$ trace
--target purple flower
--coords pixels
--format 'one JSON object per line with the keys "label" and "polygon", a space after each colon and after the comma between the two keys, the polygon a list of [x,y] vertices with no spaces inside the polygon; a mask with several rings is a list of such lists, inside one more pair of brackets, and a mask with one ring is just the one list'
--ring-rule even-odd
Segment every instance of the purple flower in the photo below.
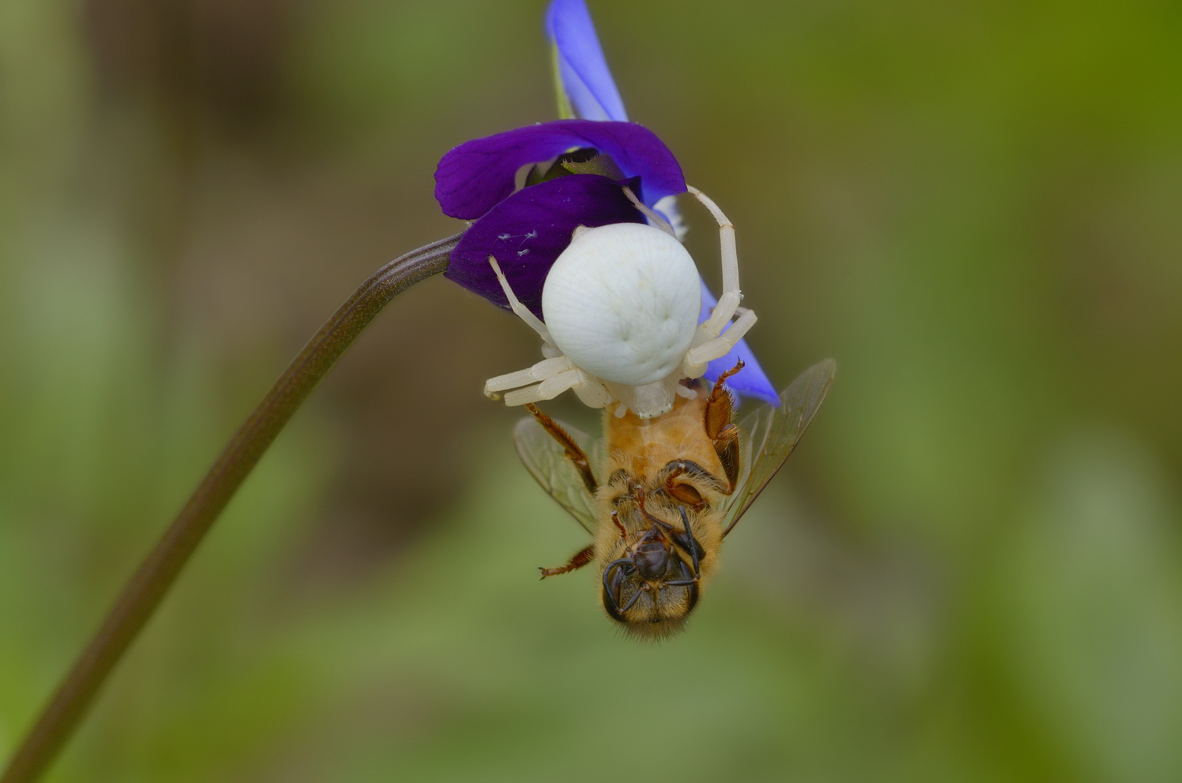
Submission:
{"label": "purple flower", "polygon": [[[453,252],[447,277],[498,305],[509,306],[487,258],[495,257],[520,301],[541,318],[541,291],[550,268],[569,243],[575,227],[646,221],[624,194],[625,185],[647,206],[663,214],[676,229],[681,225],[674,198],[687,190],[676,158],[652,132],[628,121],[623,103],[610,73],[584,0],[552,0],[546,16],[546,30],[553,46],[561,116],[574,118],[530,126],[467,142],[445,154],[436,171],[436,196],[445,214],[473,222]],[[743,340],[728,355],[711,363],[705,377],[715,379],[742,358],[747,368],[727,382],[736,392],[775,403],[779,397]],[[705,320],[717,301],[703,283],[701,320]],[[525,187],[519,187],[520,171],[535,163],[525,178]]]}
{"label": "purple flower", "polygon": [[[520,300],[541,318],[541,294],[546,275],[578,226],[594,227],[621,222],[644,222],[644,218],[622,191],[625,184],[646,204],[687,190],[682,172],[674,156],[654,134],[639,125],[623,122],[597,122],[575,119],[529,126],[464,143],[447,153],[436,168],[436,197],[446,215],[475,221],[452,253],[447,277],[500,306],[509,306],[487,259],[495,257]],[[543,181],[515,190],[518,171],[528,165],[556,159],[561,159],[542,175]],[[576,160],[565,160],[559,157],[571,149],[587,151]]]}
{"label": "purple flower", "polygon": [[522,166],[554,159],[571,149],[593,149],[610,158],[616,169],[612,173],[623,178],[640,177],[640,197],[647,202],[687,191],[680,167],[672,154],[654,134],[641,126],[625,122],[598,122],[576,119],[534,125],[467,142],[447,153],[438,165],[436,173],[436,196],[445,214],[464,219],[477,219],[514,192],[516,174]]}
{"label": "purple flower", "polygon": [[[627,119],[626,111],[609,69],[584,0],[552,0],[546,16],[546,29],[552,45],[556,64],[560,104],[576,116],[588,119],[622,121]],[[714,380],[740,358],[747,364],[745,370],[727,381],[739,393],[775,403],[779,397],[744,340],[727,356],[710,363],[706,377]],[[676,227],[680,224],[680,216],[671,201],[653,205]],[[702,289],[702,320],[706,319],[717,301],[703,282]]]}
{"label": "purple flower", "polygon": [[553,0],[548,8],[545,24],[554,52],[561,103],[560,112],[564,115],[599,121],[627,121],[627,115],[602,51],[593,23],[583,0]]}

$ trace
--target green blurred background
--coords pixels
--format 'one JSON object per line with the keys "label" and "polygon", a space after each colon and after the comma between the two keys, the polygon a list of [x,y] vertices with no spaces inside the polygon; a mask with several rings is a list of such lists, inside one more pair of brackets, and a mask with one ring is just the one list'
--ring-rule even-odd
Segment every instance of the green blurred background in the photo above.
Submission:
{"label": "green blurred background", "polygon": [[[737,223],[744,289],[761,319],[750,340],[778,386],[825,355],[839,359],[839,380],[801,448],[726,545],[722,570],[683,637],[655,647],[620,639],[598,608],[592,574],[537,582],[535,566],[561,564],[585,537],[518,465],[509,436],[518,414],[481,397],[483,379],[536,361],[537,341],[521,323],[439,278],[397,299],[320,388],[230,507],[49,777],[53,781],[725,780],[778,781],[1169,781],[1182,779],[1182,52],[1182,12],[1167,2],[745,2],[592,0],[591,9],[632,117],[662,134],[688,173]],[[4,0],[0,9],[0,759],[6,758],[115,595],[230,434],[299,347],[363,278],[389,258],[460,229],[436,210],[432,174],[439,155],[464,140],[555,116],[540,2],[328,0]],[[691,251],[716,276],[716,233],[706,213],[690,206]],[[551,410],[591,427],[595,420],[564,401]]]}

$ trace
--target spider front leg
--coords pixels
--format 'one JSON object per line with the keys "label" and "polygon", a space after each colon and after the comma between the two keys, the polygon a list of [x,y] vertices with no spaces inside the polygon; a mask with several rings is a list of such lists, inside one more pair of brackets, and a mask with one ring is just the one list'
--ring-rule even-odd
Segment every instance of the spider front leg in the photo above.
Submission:
{"label": "spider front leg", "polygon": [[[708,197],[695,187],[687,186],[687,191],[700,201],[718,222],[720,231],[721,257],[723,280],[723,293],[710,318],[720,315],[723,323],[730,320],[738,306],[741,296],[738,273],[738,261],[734,226],[716,204]],[[716,331],[722,330],[719,323]]]}
{"label": "spider front leg", "polygon": [[[734,226],[714,202],[691,185],[687,190],[708,209],[719,224],[723,283],[723,292],[707,320],[701,324],[683,363],[682,371],[685,377],[698,378],[704,373],[709,362],[724,356],[732,350],[756,322],[757,318],[754,312],[739,307],[742,298],[738,276],[738,262]],[[737,313],[740,317],[727,329],[727,325]]]}
{"label": "spider front leg", "polygon": [[700,333],[700,337],[706,338],[703,342],[697,343],[687,353],[682,370],[685,377],[697,378],[703,375],[709,362],[726,356],[743,338],[757,320],[755,313],[744,308],[739,308],[739,317],[726,331],[711,338],[707,333]]}

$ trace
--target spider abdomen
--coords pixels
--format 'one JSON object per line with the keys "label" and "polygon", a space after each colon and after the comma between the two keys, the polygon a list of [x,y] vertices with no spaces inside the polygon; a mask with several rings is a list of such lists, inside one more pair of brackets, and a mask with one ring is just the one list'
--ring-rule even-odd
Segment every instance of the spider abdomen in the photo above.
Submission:
{"label": "spider abdomen", "polygon": [[559,256],[547,277],[542,298],[543,315],[554,343],[576,366],[611,383],[638,387],[662,380],[679,368],[694,338],[701,307],[699,275],[691,256],[677,240],[655,227],[627,222],[578,231],[569,247]]}

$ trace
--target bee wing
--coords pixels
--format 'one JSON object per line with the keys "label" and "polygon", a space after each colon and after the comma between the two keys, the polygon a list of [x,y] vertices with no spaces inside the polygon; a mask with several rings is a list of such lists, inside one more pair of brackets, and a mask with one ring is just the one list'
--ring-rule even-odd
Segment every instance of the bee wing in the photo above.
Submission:
{"label": "bee wing", "polygon": [[724,536],[731,530],[787,459],[814,417],[830,388],[836,373],[836,363],[830,358],[807,369],[782,393],[777,408],[770,405],[762,406],[739,422],[740,436],[740,471],[735,490],[725,501],[722,507],[724,518],[728,523]]}
{"label": "bee wing", "polygon": [[[581,479],[576,468],[566,456],[563,447],[531,416],[519,421],[514,431],[514,439],[517,451],[524,465],[546,492],[568,511],[585,529],[594,534],[597,526],[597,507],[595,499]],[[564,423],[557,422],[587,455],[592,466],[600,464],[601,442]]]}

